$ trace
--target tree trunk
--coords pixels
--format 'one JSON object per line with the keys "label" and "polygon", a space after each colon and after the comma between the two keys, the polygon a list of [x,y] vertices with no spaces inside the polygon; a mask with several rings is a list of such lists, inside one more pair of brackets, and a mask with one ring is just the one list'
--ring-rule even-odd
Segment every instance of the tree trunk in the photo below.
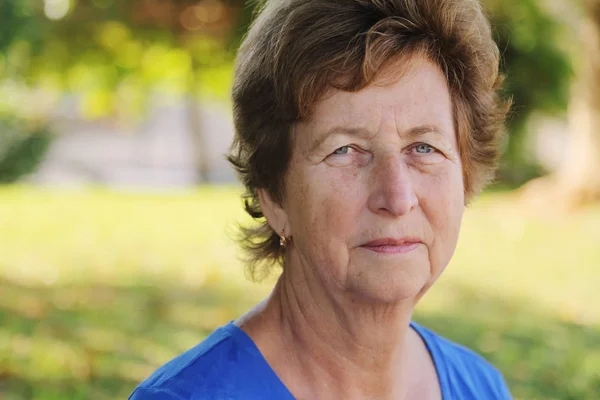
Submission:
{"label": "tree trunk", "polygon": [[569,119],[570,141],[565,161],[558,174],[558,183],[560,192],[566,197],[566,201],[571,205],[582,205],[593,202],[600,201],[600,0],[585,0],[585,15],[581,30],[581,38],[585,57],[582,61],[569,108]]}
{"label": "tree trunk", "polygon": [[208,183],[210,179],[209,176],[210,169],[209,160],[209,153],[205,133],[202,127],[202,118],[200,114],[201,107],[198,94],[200,86],[198,75],[198,68],[194,65],[191,72],[190,85],[186,100],[187,104],[187,113],[190,132],[194,149],[195,163],[200,183]]}

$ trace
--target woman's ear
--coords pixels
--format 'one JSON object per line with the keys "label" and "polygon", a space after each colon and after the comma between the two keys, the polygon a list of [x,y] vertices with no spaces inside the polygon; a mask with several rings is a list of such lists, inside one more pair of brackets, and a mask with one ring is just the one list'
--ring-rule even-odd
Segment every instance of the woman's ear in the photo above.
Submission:
{"label": "woman's ear", "polygon": [[280,235],[282,234],[286,237],[291,235],[289,228],[289,222],[287,214],[281,205],[273,199],[266,189],[258,189],[258,193],[259,201],[262,212],[271,228],[275,232]]}

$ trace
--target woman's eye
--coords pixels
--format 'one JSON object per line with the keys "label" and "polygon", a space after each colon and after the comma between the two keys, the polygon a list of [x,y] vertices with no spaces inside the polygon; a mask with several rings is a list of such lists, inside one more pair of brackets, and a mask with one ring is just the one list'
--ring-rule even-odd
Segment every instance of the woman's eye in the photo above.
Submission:
{"label": "woman's eye", "polygon": [[423,143],[416,145],[414,148],[417,153],[422,154],[428,154],[432,153],[436,151],[433,147],[427,144]]}
{"label": "woman's eye", "polygon": [[370,153],[354,146],[355,145],[348,145],[337,148],[325,158],[325,159],[330,166],[339,167],[343,167],[352,165],[357,166],[361,166],[366,164],[370,159]]}
{"label": "woman's eye", "polygon": [[349,146],[344,146],[335,150],[332,154],[335,155],[345,155],[349,153],[351,149],[351,147]]}

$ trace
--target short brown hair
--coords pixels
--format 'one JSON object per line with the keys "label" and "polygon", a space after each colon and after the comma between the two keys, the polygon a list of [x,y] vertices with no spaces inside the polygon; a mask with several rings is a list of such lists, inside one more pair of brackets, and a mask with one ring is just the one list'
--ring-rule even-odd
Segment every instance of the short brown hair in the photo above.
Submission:
{"label": "short brown hair", "polygon": [[258,265],[270,265],[283,260],[284,250],[280,247],[278,234],[273,232],[263,218],[258,199],[258,189],[265,189],[277,202],[283,199],[284,184],[283,180],[291,155],[291,130],[296,122],[308,118],[314,105],[330,87],[356,92],[370,84],[385,64],[404,55],[422,54],[438,65],[446,77],[452,98],[455,123],[462,163],[467,202],[490,181],[496,169],[503,124],[509,105],[498,94],[502,78],[498,71],[499,51],[493,40],[489,24],[477,0],[266,0],[239,51],[233,91],[236,136],[228,159],[235,167],[246,189],[245,209],[261,225],[242,229],[242,246],[248,251],[250,272],[254,275]]}

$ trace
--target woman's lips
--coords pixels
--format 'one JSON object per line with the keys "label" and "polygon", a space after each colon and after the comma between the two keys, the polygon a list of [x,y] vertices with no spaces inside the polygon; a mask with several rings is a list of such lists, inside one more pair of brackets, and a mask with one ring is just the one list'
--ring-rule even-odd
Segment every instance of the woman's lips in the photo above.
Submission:
{"label": "woman's lips", "polygon": [[421,244],[420,240],[411,238],[401,239],[386,238],[384,239],[380,239],[368,242],[361,246],[364,249],[378,253],[387,254],[403,254],[408,253],[414,250]]}

